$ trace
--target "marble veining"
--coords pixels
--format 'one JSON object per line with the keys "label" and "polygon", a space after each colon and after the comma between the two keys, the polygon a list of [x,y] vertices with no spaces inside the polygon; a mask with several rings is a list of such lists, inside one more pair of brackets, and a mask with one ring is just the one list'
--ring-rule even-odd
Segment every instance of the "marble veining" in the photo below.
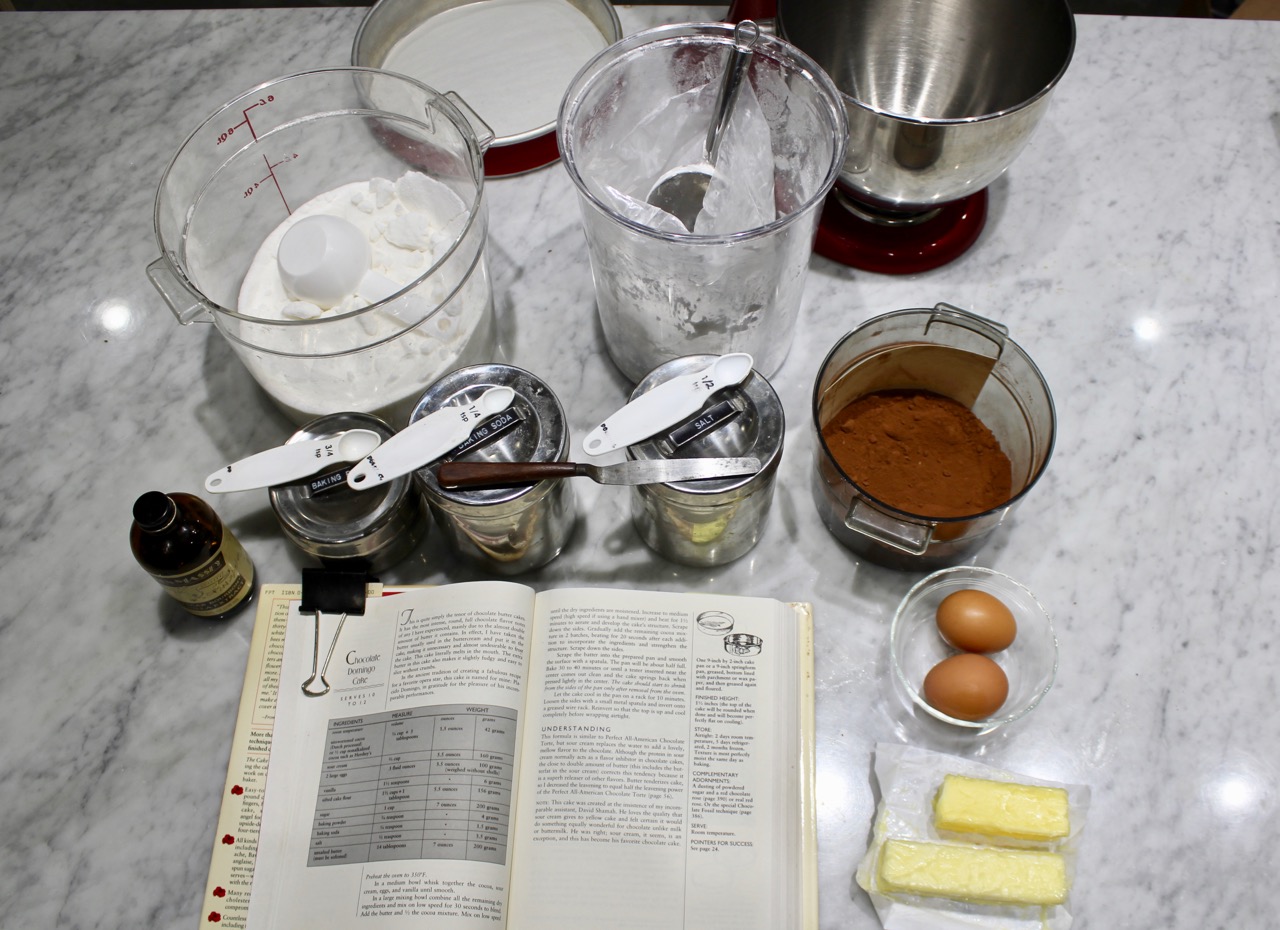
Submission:
{"label": "marble veining", "polygon": [[[785,456],[766,537],[750,555],[723,569],[696,571],[659,561],[631,530],[625,493],[584,482],[578,489],[581,521],[570,549],[529,583],[718,588],[816,603],[822,923],[823,928],[875,928],[877,919],[851,877],[871,827],[871,749],[878,740],[910,742],[1094,789],[1073,898],[1079,928],[1267,927],[1274,924],[1273,881],[1280,868],[1280,721],[1274,638],[1280,582],[1274,464],[1279,459],[1276,295],[1280,292],[1280,23],[1080,17],[1076,56],[1032,142],[991,190],[991,218],[976,247],[950,267],[896,279],[813,261],[791,356],[773,381],[788,414]],[[0,727],[0,927],[196,927],[252,616],[216,625],[184,618],[133,563],[126,540],[132,500],[145,489],[197,490],[211,468],[280,441],[292,431],[209,325],[179,326],[143,273],[158,251],[151,225],[155,183],[179,143],[218,104],[266,79],[311,67],[345,65],[362,10],[336,9],[128,13],[0,13],[0,432],[7,450],[0,502]],[[1055,394],[1060,429],[1048,473],[976,561],[1019,577],[1051,608],[1062,644],[1057,686],[1027,720],[976,744],[922,729],[898,709],[886,687],[885,636],[894,605],[916,577],[863,564],[825,534],[810,497],[810,391],[819,360],[841,335],[875,313],[948,301],[1001,321],[1038,364]],[[621,403],[629,387],[603,351],[576,200],[562,167],[489,183],[490,256],[507,358],[540,374],[566,403],[577,437]],[[293,580],[306,561],[281,540],[263,492],[216,500],[267,581]],[[438,582],[475,578],[432,538],[385,581]],[[721,14],[660,7],[620,10],[626,27]]]}

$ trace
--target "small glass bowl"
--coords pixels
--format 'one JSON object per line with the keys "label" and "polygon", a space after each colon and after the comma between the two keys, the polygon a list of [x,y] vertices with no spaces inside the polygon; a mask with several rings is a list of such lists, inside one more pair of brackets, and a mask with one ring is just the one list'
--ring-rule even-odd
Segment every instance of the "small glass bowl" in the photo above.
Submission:
{"label": "small glass bowl", "polygon": [[[1058,644],[1051,617],[1029,589],[1003,573],[977,566],[958,566],[931,573],[911,588],[896,610],[890,629],[890,656],[895,683],[916,706],[938,721],[976,733],[988,733],[1028,714],[1052,688],[1058,665]],[[989,656],[1002,667],[1009,681],[1009,695],[997,714],[979,721],[964,720],[942,713],[927,702],[922,693],[923,679],[934,665],[958,652],[941,637],[936,625],[936,611],[941,601],[953,592],[965,589],[979,590],[995,596],[1011,610],[1017,623],[1017,637],[1007,649]]]}

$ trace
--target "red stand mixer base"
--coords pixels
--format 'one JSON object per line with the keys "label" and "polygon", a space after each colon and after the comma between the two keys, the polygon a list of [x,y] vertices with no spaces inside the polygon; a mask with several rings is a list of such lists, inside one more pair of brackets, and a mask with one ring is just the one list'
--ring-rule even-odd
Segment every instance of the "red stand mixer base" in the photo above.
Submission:
{"label": "red stand mixer base", "polygon": [[845,196],[834,190],[828,195],[820,220],[815,246],[817,254],[838,263],[882,274],[913,274],[938,268],[956,259],[974,244],[986,223],[988,198],[985,189],[958,200],[940,205],[934,214],[915,222],[880,223],[860,216],[846,205]]}

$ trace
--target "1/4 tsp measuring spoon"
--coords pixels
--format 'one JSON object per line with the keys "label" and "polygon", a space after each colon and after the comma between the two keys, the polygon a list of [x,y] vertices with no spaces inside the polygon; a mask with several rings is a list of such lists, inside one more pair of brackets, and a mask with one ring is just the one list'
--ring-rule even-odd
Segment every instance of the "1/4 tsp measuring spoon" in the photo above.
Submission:
{"label": "1/4 tsp measuring spoon", "polygon": [[212,493],[225,493],[277,486],[305,478],[332,464],[358,461],[376,449],[382,440],[378,433],[364,429],[351,429],[328,438],[291,443],[265,450],[223,467],[206,477],[205,490]]}
{"label": "1/4 tsp measuring spoon", "polygon": [[442,408],[416,421],[383,443],[348,472],[347,485],[356,490],[368,490],[425,466],[441,457],[467,439],[475,427],[485,420],[507,409],[515,399],[515,391],[509,387],[491,387],[473,402]]}

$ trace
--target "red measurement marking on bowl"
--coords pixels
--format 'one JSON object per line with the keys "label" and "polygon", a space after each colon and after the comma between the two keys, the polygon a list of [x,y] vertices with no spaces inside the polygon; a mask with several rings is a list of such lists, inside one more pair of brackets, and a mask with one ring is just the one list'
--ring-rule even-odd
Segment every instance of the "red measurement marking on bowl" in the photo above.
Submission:
{"label": "red measurement marking on bowl", "polygon": [[255,141],[257,140],[256,132],[254,131],[250,117],[250,111],[259,106],[265,106],[275,100],[274,95],[268,95],[264,98],[260,98],[257,102],[242,110],[242,121],[229,127],[218,136],[216,145],[221,145],[232,137],[237,129],[243,127],[247,128]]}
{"label": "red measurement marking on bowl", "polygon": [[266,183],[271,182],[279,195],[288,213],[293,213],[280,185],[275,169],[298,158],[298,154],[294,153],[278,161],[272,163],[264,153],[263,158],[267,167],[267,174],[254,182],[243,192],[243,199],[248,199]]}

